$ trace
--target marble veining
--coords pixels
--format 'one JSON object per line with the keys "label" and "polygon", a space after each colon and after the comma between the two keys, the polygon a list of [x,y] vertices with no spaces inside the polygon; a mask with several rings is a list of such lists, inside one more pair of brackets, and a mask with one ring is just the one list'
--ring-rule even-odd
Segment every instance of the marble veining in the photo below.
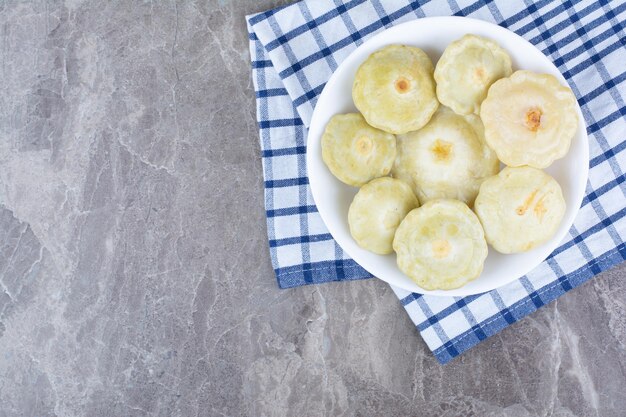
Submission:
{"label": "marble veining", "polygon": [[607,272],[476,347],[444,367],[435,361],[387,285],[375,280],[279,290],[274,279],[267,248],[258,139],[244,15],[280,5],[283,1],[103,1],[25,1],[0,1],[0,352],[0,417],[33,416],[626,416],[626,266]]}

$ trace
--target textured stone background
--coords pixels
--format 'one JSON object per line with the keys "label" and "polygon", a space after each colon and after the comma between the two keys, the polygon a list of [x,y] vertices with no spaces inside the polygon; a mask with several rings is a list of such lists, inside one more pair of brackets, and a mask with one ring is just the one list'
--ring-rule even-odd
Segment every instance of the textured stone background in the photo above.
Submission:
{"label": "textured stone background", "polygon": [[435,361],[388,287],[378,280],[316,286],[283,291],[277,289],[269,261],[265,231],[261,173],[244,15],[280,4],[272,1],[167,2],[17,1],[0,2],[0,416],[539,416],[624,416],[626,412],[626,266],[607,272],[443,367]]}

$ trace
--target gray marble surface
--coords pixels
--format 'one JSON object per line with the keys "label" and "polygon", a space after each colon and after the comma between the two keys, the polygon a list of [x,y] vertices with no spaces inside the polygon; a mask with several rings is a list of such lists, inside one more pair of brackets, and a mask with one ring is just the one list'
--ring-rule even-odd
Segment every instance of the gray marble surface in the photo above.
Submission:
{"label": "gray marble surface", "polygon": [[0,1],[0,416],[626,416],[626,266],[610,270],[442,367],[436,362],[387,285],[377,280],[278,290],[270,264],[266,239],[260,159],[244,15],[280,4],[272,1],[167,2],[27,1]]}

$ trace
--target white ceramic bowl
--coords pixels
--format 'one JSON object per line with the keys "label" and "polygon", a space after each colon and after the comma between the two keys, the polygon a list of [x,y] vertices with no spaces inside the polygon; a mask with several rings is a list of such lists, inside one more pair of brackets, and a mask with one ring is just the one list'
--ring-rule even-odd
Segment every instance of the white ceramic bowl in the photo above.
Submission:
{"label": "white ceramic bowl", "polygon": [[452,296],[465,296],[489,291],[513,281],[524,275],[546,259],[565,237],[582,202],[588,175],[588,141],[583,117],[579,107],[579,127],[568,154],[545,170],[561,184],[567,206],[566,213],[554,237],[542,245],[526,253],[503,255],[490,248],[483,272],[479,278],[458,289],[429,291],[421,288],[401,272],[397,267],[395,254],[383,256],[374,254],[359,247],[350,235],[348,223],[348,208],[358,188],[347,186],[333,176],[323,162],[321,151],[321,137],[328,121],[334,114],[358,111],[352,102],[351,90],[357,68],[371,53],[389,44],[404,44],[419,47],[429,55],[435,64],[448,44],[468,33],[480,35],[494,40],[507,50],[512,58],[514,70],[523,69],[555,75],[566,86],[566,81],[550,60],[531,44],[511,31],[487,22],[461,17],[431,17],[407,22],[381,32],[364,43],[345,59],[330,78],[317,102],[311,121],[307,142],[307,162],[310,185],[315,202],[322,218],[335,240],[353,259],[375,276],[395,286],[417,293]]}

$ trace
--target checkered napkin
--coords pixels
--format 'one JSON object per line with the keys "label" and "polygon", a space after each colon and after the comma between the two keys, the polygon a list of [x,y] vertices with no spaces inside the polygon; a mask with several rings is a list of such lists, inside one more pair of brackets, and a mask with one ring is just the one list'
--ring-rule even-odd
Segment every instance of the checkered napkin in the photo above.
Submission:
{"label": "checkered napkin", "polygon": [[441,363],[445,363],[471,347],[601,272],[625,259],[626,213],[626,184],[623,179],[626,166],[626,113],[625,96],[626,62],[625,1],[478,1],[425,1],[391,0],[356,1],[306,0],[288,6],[247,17],[265,184],[265,199],[271,259],[281,288],[326,282],[367,278],[371,276],[342,251],[323,224],[310,193],[305,164],[307,128],[317,99],[330,75],[355,48],[378,31],[402,22],[427,16],[450,15],[468,16],[496,23],[521,35],[549,56],[569,82],[582,108],[590,141],[590,177],[582,207],[567,237],[549,258],[523,278],[491,292],[463,298],[427,296],[392,288],[429,347]]}

